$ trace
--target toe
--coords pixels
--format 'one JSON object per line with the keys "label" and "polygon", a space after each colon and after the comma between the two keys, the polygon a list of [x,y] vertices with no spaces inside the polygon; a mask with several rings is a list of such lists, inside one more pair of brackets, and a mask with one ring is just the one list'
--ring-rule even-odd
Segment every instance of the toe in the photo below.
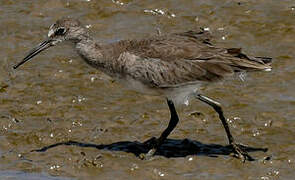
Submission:
{"label": "toe", "polygon": [[156,151],[156,150],[157,149],[153,148],[151,149],[145,154],[140,154],[139,157],[140,159],[145,160],[151,160],[154,155],[155,155]]}
{"label": "toe", "polygon": [[241,145],[233,143],[232,145],[233,149],[234,154],[235,152],[235,157],[240,158],[242,161],[243,162],[247,161],[245,160],[252,161],[254,160],[243,147],[246,147],[243,145]]}

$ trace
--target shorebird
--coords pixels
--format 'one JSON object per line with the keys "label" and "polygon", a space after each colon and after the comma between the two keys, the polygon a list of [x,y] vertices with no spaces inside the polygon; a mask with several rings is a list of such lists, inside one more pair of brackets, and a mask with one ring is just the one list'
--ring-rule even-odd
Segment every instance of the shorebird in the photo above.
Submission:
{"label": "shorebird", "polygon": [[28,54],[21,62],[14,66],[15,69],[41,52],[48,48],[65,41],[71,42],[74,46],[77,52],[89,65],[126,84],[139,92],[162,96],[166,98],[171,117],[168,126],[155,141],[148,153],[142,157],[149,158],[153,156],[157,150],[176,126],[179,120],[177,112],[174,103],[187,103],[189,99],[196,98],[212,107],[217,112],[225,130],[230,145],[232,146],[235,157],[240,158],[244,161],[253,159],[245,150],[245,146],[237,143],[231,134],[226,118],[224,117],[222,108],[220,103],[204,95],[200,94],[200,88],[208,84],[224,80],[238,72],[261,71],[271,71],[271,58],[261,57],[253,57],[243,54],[239,48],[231,48],[229,49],[215,46],[210,41],[210,33],[205,31],[190,31],[179,33],[173,33],[165,35],[157,35],[143,39],[137,40],[123,40],[108,44],[101,44],[93,40],[86,28],[84,28],[78,20],[70,18],[62,18],[50,26],[47,39],[31,50]]}

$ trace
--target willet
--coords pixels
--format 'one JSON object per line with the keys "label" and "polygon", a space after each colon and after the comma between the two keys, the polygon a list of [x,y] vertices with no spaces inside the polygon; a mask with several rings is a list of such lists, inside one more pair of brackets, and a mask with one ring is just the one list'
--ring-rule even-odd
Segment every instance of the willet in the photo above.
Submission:
{"label": "willet", "polygon": [[139,40],[123,40],[108,44],[99,44],[92,39],[86,29],[82,26],[78,20],[67,18],[63,18],[50,26],[47,39],[32,49],[24,59],[18,64],[13,67],[15,69],[42,51],[63,41],[68,41],[72,43],[80,56],[90,65],[115,78],[119,78],[121,82],[125,82],[129,86],[141,92],[151,94],[158,95],[166,97],[171,116],[168,126],[156,140],[149,152],[144,157],[148,158],[154,155],[157,150],[176,126],[179,120],[174,104],[174,102],[188,102],[189,98],[196,98],[212,107],[217,112],[226,132],[229,143],[233,148],[234,155],[244,161],[247,159],[251,161],[252,157],[246,151],[243,145],[236,143],[230,131],[226,118],[225,118],[220,104],[210,98],[200,94],[199,88],[204,85],[219,81],[231,76],[237,72],[260,71],[271,71],[271,58],[259,57],[251,57],[243,54],[239,48],[234,48],[228,49],[214,46],[210,41],[210,36],[208,32],[204,31],[197,32],[191,31],[180,33],[174,33],[166,35],[159,35]]}

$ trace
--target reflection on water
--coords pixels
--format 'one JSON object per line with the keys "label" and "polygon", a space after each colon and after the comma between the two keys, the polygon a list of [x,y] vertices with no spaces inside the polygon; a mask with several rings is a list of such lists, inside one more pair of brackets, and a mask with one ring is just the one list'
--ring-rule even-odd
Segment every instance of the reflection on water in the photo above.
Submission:
{"label": "reflection on water", "polygon": [[[129,0],[113,1],[105,0],[99,1],[67,0],[37,1],[23,1],[17,0],[0,2],[0,66],[0,158],[1,178],[59,179],[55,176],[74,178],[107,178],[136,179],[140,177],[154,179],[162,177],[176,179],[271,179],[275,178],[292,179],[294,175],[294,102],[295,70],[294,55],[295,14],[293,1],[289,0],[279,1],[258,1],[244,0],[239,2],[222,0],[178,1],[133,1]],[[110,78],[85,64],[68,45],[64,45],[50,49],[16,71],[12,71],[12,66],[23,58],[26,52],[46,37],[49,25],[62,16],[71,16],[80,19],[100,42],[111,42],[123,39],[140,38],[160,32],[164,33],[203,28],[210,30],[215,36],[213,42],[226,47],[242,47],[244,52],[258,56],[269,56],[274,58],[273,71],[247,74],[245,81],[235,80],[214,85],[207,90],[206,94],[222,103],[233,133],[238,141],[255,147],[268,147],[268,153],[252,152],[253,156],[259,159],[271,157],[270,161],[259,161],[242,163],[238,160],[226,155],[215,158],[191,155],[185,157],[171,158],[157,156],[151,161],[143,161],[130,153],[98,150],[92,148],[72,146],[59,146],[40,153],[29,151],[60,142],[75,141],[96,144],[110,144],[124,141],[143,142],[154,136],[158,136],[168,123],[169,112],[162,98],[138,94],[125,88]],[[186,138],[207,144],[226,145],[225,133],[215,113],[207,106],[195,101],[191,105],[180,110],[181,122],[169,138],[182,140]]]}

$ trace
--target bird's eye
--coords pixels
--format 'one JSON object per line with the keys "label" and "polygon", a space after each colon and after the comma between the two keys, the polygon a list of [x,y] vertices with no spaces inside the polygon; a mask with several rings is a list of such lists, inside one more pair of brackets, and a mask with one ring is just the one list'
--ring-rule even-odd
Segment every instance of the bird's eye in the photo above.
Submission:
{"label": "bird's eye", "polygon": [[55,31],[55,35],[64,35],[66,31],[66,29],[62,27],[60,28],[59,28]]}

